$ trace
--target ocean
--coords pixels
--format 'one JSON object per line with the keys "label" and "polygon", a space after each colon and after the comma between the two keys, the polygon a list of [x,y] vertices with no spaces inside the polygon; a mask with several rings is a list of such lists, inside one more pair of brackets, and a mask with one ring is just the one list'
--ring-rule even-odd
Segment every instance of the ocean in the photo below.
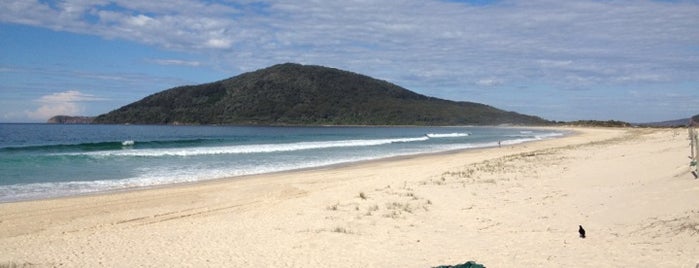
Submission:
{"label": "ocean", "polygon": [[196,181],[317,167],[400,156],[498,146],[558,137],[567,134],[560,131],[536,129],[489,127],[286,127],[236,126],[157,126],[135,125],[68,125],[46,124],[0,124],[0,202],[9,202],[58,197]]}

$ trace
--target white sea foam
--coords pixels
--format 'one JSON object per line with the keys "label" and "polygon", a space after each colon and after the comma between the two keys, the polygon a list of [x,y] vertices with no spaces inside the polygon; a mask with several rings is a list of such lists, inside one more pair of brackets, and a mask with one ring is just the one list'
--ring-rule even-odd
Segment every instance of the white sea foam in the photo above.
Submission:
{"label": "white sea foam", "polygon": [[552,132],[550,133],[545,133],[539,134],[535,136],[538,139],[543,139],[556,137],[560,137],[566,135],[563,133],[556,132]]}
{"label": "white sea foam", "polygon": [[[241,167],[222,167],[214,169],[198,166],[176,168],[168,167],[153,167],[139,169],[139,176],[123,179],[88,181],[71,181],[5,185],[0,186],[0,202],[8,202],[77,195],[149,187],[172,184],[202,181],[220,178],[232,177],[267,173],[317,167],[375,159],[379,157],[366,156],[368,157],[348,157],[341,159],[327,159],[311,161],[300,163],[271,163]],[[388,155],[383,157],[389,157],[394,155]]]}
{"label": "white sea foam", "polygon": [[132,140],[127,140],[122,142],[122,146],[132,146],[136,143]]}
{"label": "white sea foam", "polygon": [[425,135],[430,138],[448,138],[461,137],[465,137],[471,135],[468,133],[443,133],[445,134],[439,133],[429,133]]}
{"label": "white sea foam", "polygon": [[357,147],[374,146],[395,143],[405,143],[423,141],[430,139],[427,137],[419,137],[415,138],[376,139],[364,140],[351,140],[329,141],[305,142],[274,144],[262,144],[240,145],[209,147],[179,148],[148,149],[107,151],[72,153],[67,155],[83,155],[99,157],[120,156],[133,157],[131,156],[146,157],[179,156],[184,157],[189,156],[210,155],[233,154],[269,153],[319,149],[349,147]]}
{"label": "white sea foam", "polygon": [[551,138],[558,137],[565,135],[564,133],[558,133],[552,132],[550,133],[542,133],[531,136],[522,137],[520,136],[522,138],[512,139],[506,140],[501,142],[502,145],[511,145],[518,144],[526,142],[542,140]]}

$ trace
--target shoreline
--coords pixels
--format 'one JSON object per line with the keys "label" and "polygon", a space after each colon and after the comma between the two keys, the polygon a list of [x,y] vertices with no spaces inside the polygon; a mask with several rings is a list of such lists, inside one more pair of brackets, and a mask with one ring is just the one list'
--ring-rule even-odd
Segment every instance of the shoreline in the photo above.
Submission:
{"label": "shoreline", "polygon": [[[44,200],[51,200],[77,197],[101,195],[164,188],[185,186],[201,183],[242,179],[253,176],[261,176],[296,172],[318,170],[323,170],[353,165],[359,165],[376,161],[395,161],[417,157],[435,155],[448,154],[452,154],[474,150],[484,150],[501,147],[516,146],[516,145],[534,143],[553,139],[557,139],[579,134],[569,127],[539,127],[535,126],[531,127],[511,126],[494,126],[500,128],[546,130],[553,130],[558,131],[563,135],[543,138],[537,140],[519,141],[513,144],[503,144],[502,146],[490,145],[484,145],[471,148],[451,149],[444,151],[415,153],[411,154],[391,156],[373,159],[369,159],[345,162],[316,166],[251,174],[240,175],[188,181],[180,182],[156,184],[150,185],[92,191],[83,193],[63,194],[50,195],[45,197],[33,197],[16,199],[0,200],[0,204],[37,201]],[[379,126],[382,127],[412,127],[410,126]],[[357,126],[338,126],[340,127],[355,127]],[[463,126],[452,126],[455,127],[465,127]],[[364,126],[368,128],[374,126]],[[480,127],[478,126],[469,126],[472,127]]]}
{"label": "shoreline", "polygon": [[[508,146],[375,160],[338,166],[238,177],[116,193],[0,204],[0,264],[31,264],[38,267],[70,266],[203,266],[380,267],[384,266],[425,267],[462,263],[472,260],[490,267],[508,267],[520,265],[593,267],[603,263],[613,266],[630,266],[651,263],[663,266],[682,267],[695,265],[699,244],[699,211],[694,207],[699,201],[699,184],[688,172],[684,132],[671,129],[635,129],[573,128],[577,133],[564,137]],[[578,224],[588,230],[586,239],[579,239],[577,232]]]}

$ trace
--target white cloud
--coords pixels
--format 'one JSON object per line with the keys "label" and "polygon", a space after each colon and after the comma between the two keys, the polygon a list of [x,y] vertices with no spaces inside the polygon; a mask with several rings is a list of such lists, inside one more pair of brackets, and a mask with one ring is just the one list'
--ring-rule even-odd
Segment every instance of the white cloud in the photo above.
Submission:
{"label": "white cloud", "polygon": [[132,25],[137,27],[141,27],[145,26],[150,23],[154,22],[154,19],[150,17],[143,15],[139,15],[137,16],[133,16],[128,19],[128,23]]}
{"label": "white cloud", "polygon": [[191,61],[153,60],[155,64],[197,66],[206,59],[208,66],[222,70],[249,71],[282,62],[294,62],[325,65],[355,71],[388,80],[412,89],[431,89],[428,95],[468,100],[470,88],[496,85],[504,88],[535,84],[560,89],[626,88],[647,83],[672,83],[676,81],[698,83],[696,73],[699,68],[699,56],[696,51],[699,34],[699,4],[694,1],[554,1],[540,0],[524,1],[504,0],[478,6],[451,1],[429,0],[363,1],[268,0],[264,1],[217,1],[199,0],[143,1],[121,0],[109,1],[67,0],[54,5],[41,1],[0,1],[3,12],[0,21],[126,40],[208,57]]}
{"label": "white cloud", "polygon": [[500,85],[503,83],[499,79],[493,78],[483,78],[485,79],[481,79],[475,82],[475,84],[479,86],[490,87]]}
{"label": "white cloud", "polygon": [[81,93],[80,91],[74,90],[68,90],[70,91],[60,92],[42,96],[34,101],[41,105],[35,110],[26,112],[26,114],[29,118],[37,120],[45,120],[56,115],[82,115],[86,108],[80,102],[101,101],[105,99],[93,95]]}
{"label": "white cloud", "polygon": [[61,92],[43,96],[38,99],[37,98],[37,102],[44,103],[54,103],[75,102],[94,101],[105,100],[90,94],[84,94],[79,91],[75,90],[68,90],[70,91]]}
{"label": "white cloud", "polygon": [[29,111],[25,114],[31,119],[38,120],[46,120],[54,116],[59,115],[67,115],[71,116],[80,115],[84,111],[84,107],[76,103],[70,102],[64,103],[49,103],[41,105],[40,107],[33,111]]}
{"label": "white cloud", "polygon": [[190,61],[175,59],[153,59],[147,61],[160,65],[168,65],[187,66],[193,67],[202,66],[201,62],[197,61]]}
{"label": "white cloud", "polygon": [[[670,3],[666,2],[532,1],[500,1],[488,6],[476,6],[445,1],[402,0],[398,1],[244,1],[240,2],[180,0],[166,2],[117,0],[108,5],[107,1],[68,0],[54,6],[42,2],[12,1],[0,3],[8,11],[0,20],[135,41],[181,51],[198,51],[212,55],[222,68],[239,67],[249,70],[287,61],[321,64],[365,72],[401,83],[400,76],[411,75],[417,77],[430,73],[421,87],[441,88],[433,81],[458,81],[465,86],[486,76],[495,75],[509,82],[538,80],[557,86],[584,83],[624,83],[649,80],[635,78],[659,76],[650,80],[693,79],[699,60],[694,50],[699,34],[695,29],[699,27],[699,5],[689,2]],[[85,21],[85,15],[94,15],[98,21]],[[660,74],[653,74],[659,70],[667,70]],[[231,66],[229,62],[244,63]]]}
{"label": "white cloud", "polygon": [[230,48],[233,41],[222,38],[211,38],[205,42],[205,46],[208,47],[212,48],[221,49]]}

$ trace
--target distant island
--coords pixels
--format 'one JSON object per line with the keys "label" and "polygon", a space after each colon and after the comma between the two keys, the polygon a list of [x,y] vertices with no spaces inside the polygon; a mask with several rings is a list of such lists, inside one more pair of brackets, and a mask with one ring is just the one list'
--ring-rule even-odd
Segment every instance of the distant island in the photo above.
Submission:
{"label": "distant island", "polygon": [[227,79],[206,84],[176,87],[152,95],[95,118],[93,123],[108,124],[156,124],[289,125],[499,125],[503,124],[524,125],[546,125],[554,123],[538,117],[498,109],[481,103],[451,101],[422,95],[388,82],[351,72],[320,66],[286,63],[243,74]]}
{"label": "distant island", "polygon": [[47,120],[47,123],[56,124],[89,124],[93,122],[95,118],[96,117],[84,116],[74,116],[60,115],[56,115],[58,116],[54,116]]}

